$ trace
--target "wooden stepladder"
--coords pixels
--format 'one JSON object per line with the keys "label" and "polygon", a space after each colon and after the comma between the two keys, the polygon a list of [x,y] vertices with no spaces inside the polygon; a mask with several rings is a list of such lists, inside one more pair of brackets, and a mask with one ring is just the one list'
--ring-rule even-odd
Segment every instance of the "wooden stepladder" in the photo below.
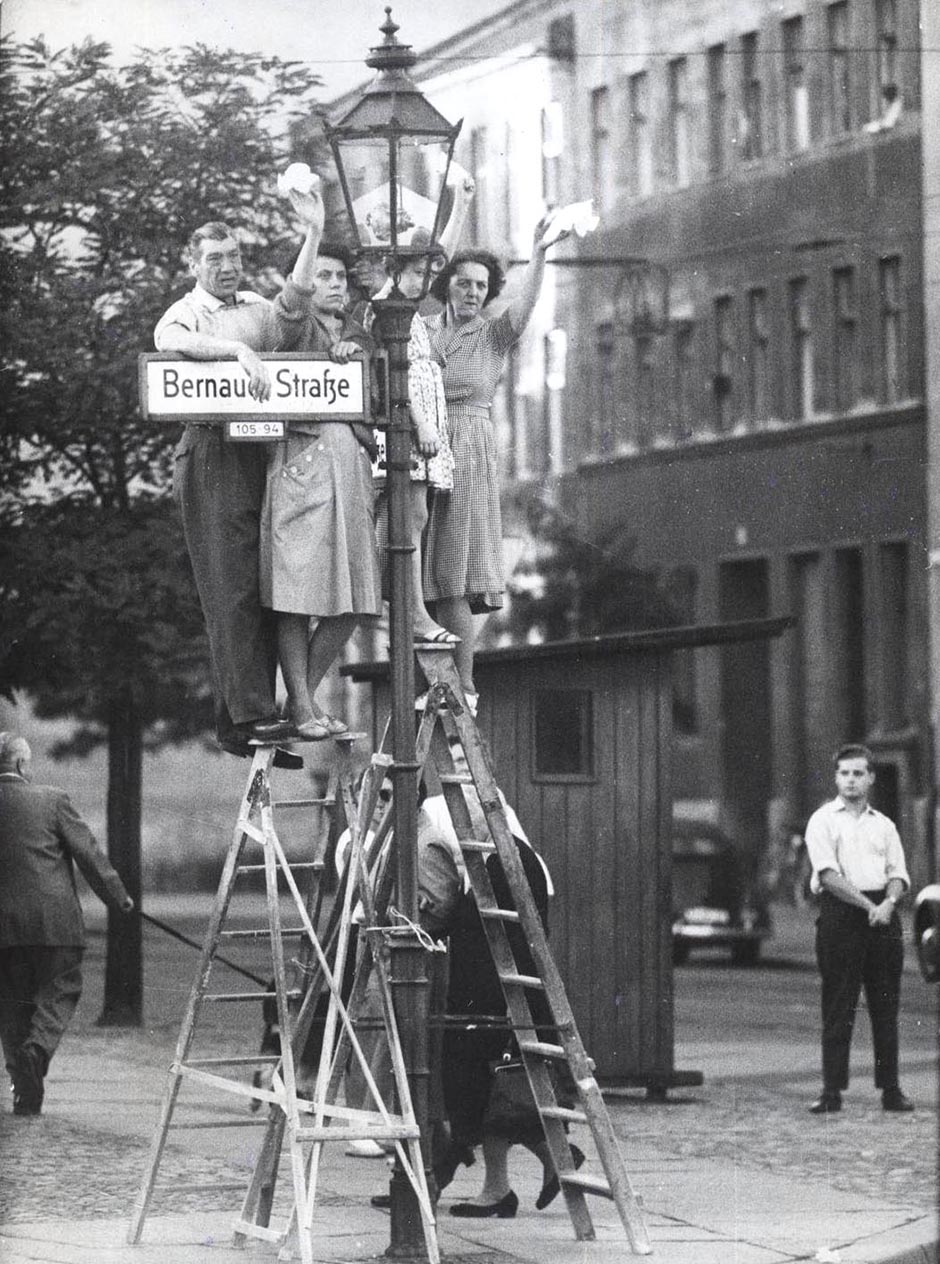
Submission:
{"label": "wooden stepladder", "polygon": [[[420,1157],[419,1142],[382,952],[374,954],[399,1109],[394,1115],[380,1096],[341,993],[352,911],[357,892],[365,907],[367,925],[375,925],[364,840],[375,806],[382,772],[368,776],[358,808],[353,794],[350,755],[354,734],[336,739],[336,757],[324,798],[272,801],[269,779],[275,748],[261,746],[255,754],[225,863],[169,1074],[147,1165],[131,1219],[127,1241],[138,1243],[153,1196],[195,1190],[195,1186],[156,1183],[169,1133],[172,1129],[266,1126],[265,1142],[248,1187],[236,1185],[245,1197],[234,1231],[236,1242],[250,1236],[281,1245],[281,1258],[300,1257],[304,1264],[313,1262],[311,1235],[320,1153],[325,1142],[367,1138],[393,1143],[418,1199],[431,1264],[439,1262],[433,1213]],[[274,990],[281,1036],[281,1054],[192,1057],[197,1027],[205,1002],[262,1001],[267,992],[209,992],[210,979],[222,942],[269,939]],[[322,910],[322,874],[331,818],[338,804],[344,811],[351,835],[347,873],[327,923],[330,958],[314,924]],[[224,927],[238,878],[254,872],[264,872],[267,916],[265,924],[248,930]],[[274,809],[320,808],[307,859],[288,861],[274,826]],[[238,1116],[175,1120],[184,1087],[232,1095],[242,1109]],[[375,1109],[367,1112],[333,1102],[329,1090],[338,1084],[346,1051],[359,1060]],[[312,1025],[316,996],[322,988],[330,993],[315,1084],[307,1084],[301,1055]],[[279,1230],[270,1224],[279,1157],[286,1138],[293,1198],[287,1223]],[[267,1063],[274,1067],[270,1088],[237,1077],[237,1073]],[[295,924],[282,925],[280,881],[286,885]],[[268,1105],[268,1118],[244,1115],[245,1100]],[[301,941],[290,963],[285,954],[285,939]],[[295,874],[311,878],[302,893]],[[223,1187],[217,1182],[205,1188],[218,1192]],[[250,857],[260,847],[260,862]]]}
{"label": "wooden stepladder", "polygon": [[[418,661],[431,687],[417,740],[418,760],[428,751],[437,771],[466,866],[469,880],[506,1001],[510,1028],[514,1032],[576,1236],[580,1241],[596,1237],[585,1195],[601,1195],[613,1200],[634,1254],[650,1254],[651,1248],[642,1211],[631,1185],[605,1103],[581,1038],[510,830],[487,751],[465,702],[451,654],[435,649],[417,649]],[[577,1172],[567,1136],[567,1125],[586,1124],[591,1132],[606,1180]],[[516,910],[499,907],[485,862],[494,853],[500,859]],[[577,1096],[577,1107],[559,1103],[552,1066],[569,1068]],[[537,973],[523,973],[514,953],[509,928],[518,925],[522,931]],[[477,837],[463,787],[476,791],[486,822],[489,837]],[[535,1021],[527,992],[543,997],[552,1022]],[[462,749],[466,770],[455,768],[454,750]],[[554,1040],[543,1039],[546,1027],[556,1034]]]}

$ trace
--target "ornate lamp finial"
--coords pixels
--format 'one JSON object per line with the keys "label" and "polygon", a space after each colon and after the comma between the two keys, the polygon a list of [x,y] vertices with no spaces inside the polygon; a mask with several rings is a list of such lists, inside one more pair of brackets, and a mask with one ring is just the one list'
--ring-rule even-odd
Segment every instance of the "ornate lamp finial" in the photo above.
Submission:
{"label": "ornate lamp finial", "polygon": [[385,7],[386,19],[380,29],[384,37],[382,45],[372,47],[370,57],[366,59],[366,65],[377,70],[395,70],[406,69],[416,63],[417,59],[412,46],[399,43],[397,33],[400,28],[393,20],[391,6]]}

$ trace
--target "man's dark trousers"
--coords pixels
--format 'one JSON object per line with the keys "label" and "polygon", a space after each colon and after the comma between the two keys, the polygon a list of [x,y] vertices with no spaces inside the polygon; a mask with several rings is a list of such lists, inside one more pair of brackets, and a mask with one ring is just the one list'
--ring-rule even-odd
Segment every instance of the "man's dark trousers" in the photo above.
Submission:
{"label": "man's dark trousers", "polygon": [[267,460],[266,444],[226,441],[219,426],[189,424],[177,448],[174,476],[174,491],[182,518],[184,534],[208,633],[216,699],[217,726],[220,739],[230,738],[232,725],[271,718],[275,713],[276,636],[274,614],[260,606],[258,577],[260,517],[264,496]]}
{"label": "man's dark trousers", "polygon": [[[875,1059],[875,1086],[883,1090],[898,1087],[898,1015],[903,958],[902,924],[896,912],[887,927],[869,926],[867,912],[824,892],[821,899],[816,938],[817,961],[822,980],[823,1082],[825,1091],[835,1093],[848,1087],[850,1045],[860,988],[864,987],[871,1024]],[[864,892],[876,905],[884,899],[884,891]]]}
{"label": "man's dark trousers", "polygon": [[24,1044],[33,1044],[44,1052],[46,1066],[55,1051],[73,1015],[81,994],[83,948],[79,946],[22,946],[18,947],[0,947],[0,1034],[7,1071],[14,1076],[16,1055]]}

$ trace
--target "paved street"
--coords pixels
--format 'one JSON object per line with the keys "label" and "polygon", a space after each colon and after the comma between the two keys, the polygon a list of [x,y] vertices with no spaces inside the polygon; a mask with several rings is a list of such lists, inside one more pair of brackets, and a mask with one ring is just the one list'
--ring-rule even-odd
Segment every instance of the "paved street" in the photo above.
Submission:
{"label": "paved street", "polygon": [[[919,1107],[913,1116],[885,1116],[871,1083],[871,1048],[864,1011],[856,1037],[853,1086],[841,1116],[814,1120],[804,1109],[818,1088],[817,982],[811,956],[811,915],[789,912],[778,920],[778,935],[758,969],[732,968],[719,953],[696,958],[676,972],[677,1068],[704,1071],[703,1087],[671,1092],[665,1105],[649,1102],[639,1090],[611,1098],[611,1113],[635,1187],[643,1199],[656,1258],[663,1264],[758,1264],[814,1258],[822,1248],[837,1251],[842,1262],[925,1264],[933,1258],[925,1244],[936,1237],[936,997],[912,969],[906,974],[902,1040],[904,1085]],[[76,1022],[51,1070],[45,1114],[37,1121],[22,1121],[0,1113],[0,1257],[7,1264],[111,1260],[182,1264],[221,1256],[259,1138],[252,1128],[176,1134],[161,1176],[178,1183],[215,1185],[154,1206],[141,1249],[121,1246],[196,959],[195,952],[151,929],[146,930],[146,1030],[129,1032],[94,1027],[101,1000],[102,919],[94,913],[85,993]],[[512,1180],[522,1202],[516,1221],[459,1224],[446,1214],[450,1201],[476,1192],[480,1167],[462,1169],[441,1204],[441,1234],[448,1260],[530,1260],[601,1264],[627,1257],[623,1236],[608,1204],[591,1201],[599,1243],[576,1244],[561,1199],[543,1214],[531,1208],[539,1182],[538,1165],[522,1150],[512,1155]],[[383,1164],[346,1158],[329,1154],[322,1173],[320,1213],[330,1233],[362,1230],[355,1243],[331,1237],[318,1259],[364,1259],[381,1253],[388,1242],[388,1217],[368,1207],[368,1194],[385,1185]],[[256,1007],[216,1006],[201,1030],[215,1051],[255,1046],[261,1027]],[[205,922],[205,900],[152,901],[149,910],[199,937]],[[271,1249],[259,1244],[235,1259],[274,1259]],[[243,960],[265,973],[264,952],[253,949]]]}

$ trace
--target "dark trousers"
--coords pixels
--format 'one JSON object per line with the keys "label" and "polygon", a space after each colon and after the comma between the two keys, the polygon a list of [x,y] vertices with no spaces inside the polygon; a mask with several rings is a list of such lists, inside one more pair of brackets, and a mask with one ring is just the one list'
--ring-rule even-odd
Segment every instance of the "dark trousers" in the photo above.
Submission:
{"label": "dark trousers", "polygon": [[[824,1089],[833,1092],[847,1088],[849,1081],[849,1053],[859,992],[863,986],[872,1029],[875,1064],[875,1086],[883,1090],[898,1086],[898,1015],[903,958],[902,927],[896,913],[887,927],[870,927],[866,912],[824,892],[817,922],[816,947],[817,961],[822,981],[822,1048]],[[884,892],[865,892],[877,904],[884,896]]]}
{"label": "dark trousers", "polygon": [[17,1053],[24,1044],[34,1044],[44,1051],[48,1065],[73,1015],[81,994],[83,948],[78,946],[21,946],[17,947],[0,947],[0,1038],[7,1070],[12,1076]]}
{"label": "dark trousers", "polygon": [[177,448],[173,489],[181,514],[185,539],[207,628],[213,672],[217,725],[220,740],[231,736],[232,725],[268,718],[275,713],[276,632],[273,612],[261,608],[259,596],[259,533],[267,463],[266,444],[225,442],[220,428],[188,425]]}

